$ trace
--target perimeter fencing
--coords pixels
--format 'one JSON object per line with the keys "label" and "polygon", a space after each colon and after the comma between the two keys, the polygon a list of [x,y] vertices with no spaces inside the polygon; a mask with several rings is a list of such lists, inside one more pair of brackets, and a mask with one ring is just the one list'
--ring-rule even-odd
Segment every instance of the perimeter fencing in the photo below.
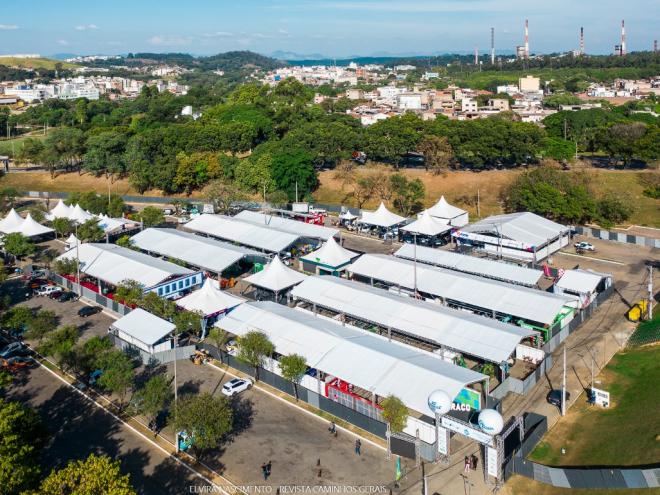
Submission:
{"label": "perimeter fencing", "polygon": [[122,316],[126,316],[132,309],[114,300],[80,285],[79,284],[52,272],[49,276],[55,283],[71,291],[108,309]]}
{"label": "perimeter fencing", "polygon": [[576,226],[574,229],[575,233],[589,237],[609,241],[632,244],[654,248],[660,248],[660,239],[619,232],[607,231],[609,230],[580,226]]}

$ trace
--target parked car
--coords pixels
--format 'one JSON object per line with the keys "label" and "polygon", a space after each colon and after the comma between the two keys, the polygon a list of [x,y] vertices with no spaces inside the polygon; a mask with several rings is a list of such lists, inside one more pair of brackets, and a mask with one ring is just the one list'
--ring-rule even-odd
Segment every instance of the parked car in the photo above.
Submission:
{"label": "parked car", "polygon": [[576,243],[575,242],[574,247],[578,250],[595,252],[595,247],[591,243],[584,241]]}
{"label": "parked car", "polygon": [[77,312],[78,316],[83,317],[87,317],[92,316],[102,311],[102,308],[98,306],[84,306]]}
{"label": "parked car", "polygon": [[3,368],[13,372],[21,370],[26,368],[32,365],[34,361],[31,357],[27,356],[15,356],[7,359],[3,359],[2,364]]}
{"label": "parked car", "polygon": [[35,279],[30,281],[29,280],[28,287],[31,289],[38,289],[43,286],[48,284],[48,281],[44,279]]}
{"label": "parked car", "polygon": [[28,354],[29,352],[28,348],[23,344],[19,342],[14,342],[4,347],[0,352],[0,359],[8,359],[15,356],[23,356]]}
{"label": "parked car", "polygon": [[223,384],[222,391],[223,394],[230,397],[234,395],[242,392],[251,388],[253,384],[252,380],[245,378],[235,378]]}
{"label": "parked car", "polygon": [[71,301],[77,299],[78,295],[74,292],[67,291],[63,292],[62,292],[58,298],[58,301],[61,302]]}
{"label": "parked car", "polygon": [[[562,389],[553,389],[547,395],[546,399],[548,403],[557,407],[561,409],[562,395]],[[566,390],[566,402],[568,403],[570,399],[570,393]]]}
{"label": "parked car", "polygon": [[39,296],[48,296],[53,293],[57,292],[61,293],[62,289],[60,287],[53,285],[43,285],[36,290],[36,295]]}
{"label": "parked car", "polygon": [[98,369],[90,373],[88,382],[90,386],[93,386],[97,381],[103,373],[103,370]]}
{"label": "parked car", "polygon": [[58,288],[58,290],[51,292],[48,295],[49,298],[55,300],[59,299],[63,292],[61,288]]}

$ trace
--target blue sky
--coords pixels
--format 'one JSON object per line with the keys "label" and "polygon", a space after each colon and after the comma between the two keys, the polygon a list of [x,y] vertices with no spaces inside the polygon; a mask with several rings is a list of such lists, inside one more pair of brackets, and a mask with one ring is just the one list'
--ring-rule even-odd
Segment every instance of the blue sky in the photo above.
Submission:
{"label": "blue sky", "polygon": [[591,53],[609,53],[619,38],[619,27],[622,17],[626,20],[628,51],[650,49],[654,38],[660,38],[660,2],[656,0],[481,0],[111,0],[14,0],[0,8],[0,53],[39,53],[45,55],[57,53],[108,54],[142,51],[179,51],[197,54],[211,54],[230,50],[247,49],[267,54],[280,50],[303,54],[318,53],[335,57],[381,53],[430,53],[454,51],[471,52],[477,44],[483,53],[489,49],[491,26],[495,27],[497,50],[508,51],[522,43],[524,18],[528,17],[530,25],[530,48],[533,53],[577,49],[579,27],[584,25],[587,51]]}

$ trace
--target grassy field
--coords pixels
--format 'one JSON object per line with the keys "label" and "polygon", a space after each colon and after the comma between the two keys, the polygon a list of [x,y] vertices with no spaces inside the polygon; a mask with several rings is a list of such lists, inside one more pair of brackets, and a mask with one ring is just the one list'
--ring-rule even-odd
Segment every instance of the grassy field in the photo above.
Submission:
{"label": "grassy field", "polygon": [[590,490],[584,489],[572,489],[558,488],[535,481],[518,475],[514,475],[499,493],[506,495],[589,495],[656,495],[660,493],[660,489],[609,489],[605,490],[597,489]]}
{"label": "grassy field", "polygon": [[[546,465],[565,466],[612,466],[642,465],[660,462],[660,395],[657,390],[660,379],[660,346],[648,346],[617,353],[598,378],[601,382],[595,386],[610,391],[611,407],[606,409],[586,404],[586,400],[581,400],[571,408],[567,415],[549,432],[530,455],[530,459]],[[561,454],[562,447],[566,452]]]}
{"label": "grassy field", "polygon": [[[494,214],[502,213],[502,205],[499,198],[503,189],[513,181],[520,171],[516,170],[505,170],[485,171],[478,173],[467,171],[450,172],[444,176],[431,174],[422,170],[410,169],[402,172],[410,178],[421,178],[426,186],[426,206],[433,205],[443,194],[449,202],[469,211],[471,218],[477,218],[477,191],[480,199],[480,213],[482,218]],[[612,192],[623,194],[629,199],[635,210],[631,219],[632,224],[656,227],[660,227],[660,202],[642,195],[643,187],[639,181],[639,172],[606,170],[590,168],[582,172],[589,174],[593,189],[600,193]],[[333,170],[320,173],[320,186],[313,196],[319,203],[342,204],[355,207],[350,185],[345,187],[335,178]],[[372,200],[366,204],[364,208],[376,208],[380,200]]]}
{"label": "grassy field", "polygon": [[24,140],[30,137],[41,140],[45,139],[46,135],[38,132],[34,134],[29,136],[22,136],[8,140],[0,140],[0,155],[12,155],[12,145],[15,152],[18,153],[22,147]]}
{"label": "grassy field", "polygon": [[55,69],[56,64],[61,64],[62,68],[75,68],[80,66],[67,62],[45,58],[32,58],[10,57],[0,57],[0,65],[3,65],[13,67],[18,67],[28,69],[46,69],[51,70]]}

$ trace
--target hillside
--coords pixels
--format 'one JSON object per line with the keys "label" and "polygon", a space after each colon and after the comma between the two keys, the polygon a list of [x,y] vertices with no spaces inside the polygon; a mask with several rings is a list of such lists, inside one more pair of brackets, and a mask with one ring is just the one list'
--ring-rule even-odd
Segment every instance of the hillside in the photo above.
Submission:
{"label": "hillside", "polygon": [[24,69],[39,69],[54,70],[58,67],[66,69],[72,69],[78,67],[77,65],[70,63],[52,59],[44,58],[29,58],[7,57],[0,57],[0,66],[17,67]]}
{"label": "hillside", "polygon": [[285,62],[249,51],[230,51],[209,56],[197,57],[184,53],[131,53],[126,58],[95,62],[91,64],[97,66],[120,65],[127,65],[131,66],[164,64],[175,65],[190,69],[233,71],[256,68],[264,70],[270,70],[287,65]]}

